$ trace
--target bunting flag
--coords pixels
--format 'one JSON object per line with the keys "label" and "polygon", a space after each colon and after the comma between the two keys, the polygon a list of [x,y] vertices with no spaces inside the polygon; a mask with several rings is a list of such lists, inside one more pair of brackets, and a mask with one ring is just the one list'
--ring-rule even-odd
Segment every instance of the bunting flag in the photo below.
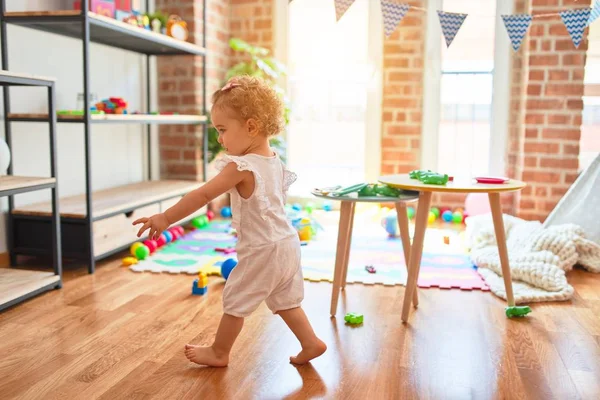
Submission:
{"label": "bunting flag", "polygon": [[356,0],[334,0],[336,16],[336,21],[339,21],[345,13],[351,6],[354,2]]}
{"label": "bunting flag", "polygon": [[514,51],[518,51],[525,36],[531,24],[532,20],[532,16],[528,14],[522,14],[518,15],[502,15],[503,20]]}
{"label": "bunting flag", "polygon": [[568,10],[560,13],[561,18],[567,29],[576,48],[578,48],[582,40],[584,31],[588,22],[590,18],[591,10],[589,7],[584,9]]}
{"label": "bunting flag", "polygon": [[591,11],[589,19],[587,23],[588,26],[600,17],[600,0],[596,0],[596,1],[592,10]]}
{"label": "bunting flag", "polygon": [[409,4],[397,3],[393,0],[381,0],[381,7],[384,24],[384,29],[386,37],[389,37],[395,30],[399,24],[406,14],[410,7]]}
{"label": "bunting flag", "polygon": [[449,47],[463,23],[467,16],[467,14],[453,13],[444,12],[437,10],[442,30],[447,46]]}

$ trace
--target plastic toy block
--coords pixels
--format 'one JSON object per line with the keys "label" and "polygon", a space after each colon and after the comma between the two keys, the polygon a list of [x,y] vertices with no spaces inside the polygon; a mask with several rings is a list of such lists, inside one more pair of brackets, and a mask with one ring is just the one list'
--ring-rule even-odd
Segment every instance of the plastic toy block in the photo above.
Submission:
{"label": "plastic toy block", "polygon": [[355,325],[362,324],[365,317],[361,314],[353,313],[347,313],[344,318],[345,321],[350,324]]}
{"label": "plastic toy block", "polygon": [[196,279],[193,284],[192,290],[192,294],[195,295],[203,295],[207,293],[208,287],[207,286],[199,287],[198,284],[198,280]]}

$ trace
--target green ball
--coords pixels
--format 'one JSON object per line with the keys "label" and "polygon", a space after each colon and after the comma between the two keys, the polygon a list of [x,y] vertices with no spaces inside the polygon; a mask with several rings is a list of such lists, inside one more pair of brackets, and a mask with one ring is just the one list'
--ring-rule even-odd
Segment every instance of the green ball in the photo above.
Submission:
{"label": "green ball", "polygon": [[306,212],[310,215],[310,213],[311,215],[314,209],[314,204],[312,203],[308,203],[305,207]]}
{"label": "green ball", "polygon": [[439,218],[440,214],[440,210],[438,208],[434,207],[432,209],[431,207],[431,212],[433,212],[433,213],[436,217],[436,219]]}
{"label": "green ball", "polygon": [[192,220],[192,225],[196,228],[200,229],[205,227],[208,225],[209,221],[208,217],[206,215],[202,215],[197,217]]}
{"label": "green ball", "polygon": [[148,247],[147,246],[142,244],[142,245],[137,247],[135,250],[135,255],[138,260],[143,260],[149,256],[150,255],[150,251]]}
{"label": "green ball", "polygon": [[463,215],[462,213],[457,211],[452,214],[452,219],[454,223],[458,224],[462,223],[463,219]]}
{"label": "green ball", "polygon": [[415,211],[413,207],[408,207],[407,210],[407,215],[409,219],[410,219],[414,218],[415,214]]}

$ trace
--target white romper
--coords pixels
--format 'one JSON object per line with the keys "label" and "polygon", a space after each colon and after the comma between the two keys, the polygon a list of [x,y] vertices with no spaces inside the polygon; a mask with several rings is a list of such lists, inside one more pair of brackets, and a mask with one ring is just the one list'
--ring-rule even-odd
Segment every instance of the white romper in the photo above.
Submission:
{"label": "white romper", "polygon": [[280,311],[299,307],[304,297],[303,277],[300,260],[301,252],[298,234],[286,217],[285,206],[287,190],[296,179],[296,175],[287,170],[277,155],[266,157],[254,154],[249,154],[244,156],[232,156],[226,155],[216,163],[216,169],[221,170],[232,161],[240,171],[251,171],[255,179],[255,188],[253,194],[247,199],[242,198],[235,187],[230,190],[232,215],[232,227],[237,230],[238,240],[236,248],[238,259],[238,263],[228,278],[223,293],[223,313],[238,317],[247,317],[264,301],[273,313]]}

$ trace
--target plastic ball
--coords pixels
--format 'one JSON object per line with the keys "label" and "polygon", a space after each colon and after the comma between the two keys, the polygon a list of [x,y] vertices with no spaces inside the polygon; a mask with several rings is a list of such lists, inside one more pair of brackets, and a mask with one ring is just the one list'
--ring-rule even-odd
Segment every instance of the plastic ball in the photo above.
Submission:
{"label": "plastic ball", "polygon": [[454,223],[458,224],[462,223],[463,219],[463,214],[460,212],[457,211],[452,214],[452,219]]}
{"label": "plastic ball", "polygon": [[306,212],[310,215],[314,210],[314,204],[312,203],[308,203],[305,207]]}
{"label": "plastic ball", "polygon": [[332,210],[332,206],[330,202],[325,202],[323,205],[323,210],[327,211],[331,211]]}
{"label": "plastic ball", "polygon": [[169,230],[172,236],[172,241],[175,241],[179,239],[181,235],[179,233],[177,230]]}
{"label": "plastic ball", "polygon": [[430,211],[428,215],[428,223],[430,223],[431,225],[431,223],[435,222],[436,218],[435,214],[431,211]]}
{"label": "plastic ball", "polygon": [[150,253],[151,254],[155,252],[158,247],[157,241],[149,239],[149,240],[144,241],[143,244],[149,249]]}
{"label": "plastic ball", "polygon": [[210,222],[211,221],[214,219],[215,215],[213,211],[209,210],[206,212],[206,216]]}
{"label": "plastic ball", "polygon": [[434,214],[436,219],[439,218],[440,214],[440,209],[435,207],[433,207],[432,209],[431,207],[431,212]]}
{"label": "plastic ball", "polygon": [[232,215],[231,208],[229,207],[223,207],[221,210],[221,216],[225,218],[230,218]]}
{"label": "plastic ball", "polygon": [[163,246],[167,243],[166,240],[165,236],[163,236],[162,233],[156,241],[158,249],[159,248]]}
{"label": "plastic ball", "polygon": [[298,203],[295,203],[292,207],[293,210],[300,211],[302,210],[302,205]]}
{"label": "plastic ball", "polygon": [[442,219],[446,222],[451,222],[453,219],[453,213],[449,210],[445,210],[442,214]]}
{"label": "plastic ball", "polygon": [[208,217],[206,215],[202,215],[197,217],[192,220],[192,224],[195,228],[200,229],[205,227],[208,225],[209,221]]}
{"label": "plastic ball", "polygon": [[231,272],[237,265],[237,261],[234,259],[229,259],[225,260],[221,265],[221,274],[225,280],[227,280]]}
{"label": "plastic ball", "polygon": [[150,251],[148,247],[147,246],[142,244],[142,245],[137,247],[135,251],[135,257],[139,260],[143,260],[149,256],[150,255]]}
{"label": "plastic ball", "polygon": [[165,243],[169,243],[173,240],[173,236],[170,232],[166,231],[164,231],[161,236],[163,236],[165,240]]}
{"label": "plastic ball", "polygon": [[409,219],[410,219],[414,218],[415,214],[415,211],[413,207],[408,207],[407,210],[407,215]]}
{"label": "plastic ball", "polygon": [[137,247],[144,245],[140,242],[134,242],[130,247],[130,254],[133,256],[135,256],[136,252],[135,254]]}

